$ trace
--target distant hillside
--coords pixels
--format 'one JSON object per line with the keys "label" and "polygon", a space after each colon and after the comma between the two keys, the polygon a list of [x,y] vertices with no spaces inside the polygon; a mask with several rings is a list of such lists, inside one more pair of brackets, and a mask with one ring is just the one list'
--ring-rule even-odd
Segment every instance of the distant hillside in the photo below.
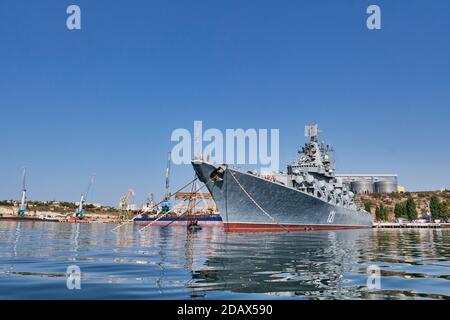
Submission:
{"label": "distant hillside", "polygon": [[356,198],[359,205],[362,206],[367,203],[371,203],[371,213],[374,214],[376,207],[382,205],[387,208],[389,215],[389,220],[391,221],[395,220],[394,212],[394,208],[397,203],[405,202],[410,197],[412,197],[416,203],[418,213],[420,214],[424,212],[430,211],[429,206],[431,197],[436,196],[444,205],[446,212],[450,212],[450,193],[449,189],[444,191],[416,192],[394,193],[389,193],[357,194]]}
{"label": "distant hillside", "polygon": [[[70,202],[46,201],[27,201],[27,209],[30,214],[41,212],[46,212],[54,214],[67,215],[73,215],[73,214],[78,206],[78,204]],[[87,215],[110,215],[117,216],[121,213],[117,208],[102,206],[90,204],[85,204],[84,207]],[[15,214],[17,210],[19,203],[13,200],[4,200],[0,202],[0,214]]]}

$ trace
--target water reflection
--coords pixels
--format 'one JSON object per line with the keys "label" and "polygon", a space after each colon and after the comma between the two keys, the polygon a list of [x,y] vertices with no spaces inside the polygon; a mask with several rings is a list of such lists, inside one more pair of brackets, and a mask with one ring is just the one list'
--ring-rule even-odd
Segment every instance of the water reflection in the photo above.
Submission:
{"label": "water reflection", "polygon": [[243,234],[227,234],[224,242],[217,245],[214,252],[205,263],[205,268],[200,268],[195,272],[194,277],[199,285],[214,284],[215,290],[250,293],[264,293],[283,296],[333,296],[337,298],[343,298],[352,293],[346,288],[341,286],[343,274],[350,269],[352,264],[358,263],[361,252],[367,250],[367,242],[363,241],[367,232],[338,232],[263,234]]}
{"label": "water reflection", "polygon": [[[200,232],[190,233],[183,227],[152,227],[141,233],[131,224],[115,232],[110,232],[114,225],[28,222],[0,222],[0,298],[84,298],[140,298],[149,299],[170,298],[283,298],[338,299],[358,298],[369,299],[436,298],[450,298],[450,230],[378,230],[355,230],[293,233],[224,233],[221,227],[205,227]],[[69,264],[78,264],[82,271],[83,289],[79,296],[65,288],[65,270]],[[366,270],[371,264],[381,267],[381,290],[367,290],[366,285],[367,277]],[[34,291],[25,290],[30,283],[34,284]]]}

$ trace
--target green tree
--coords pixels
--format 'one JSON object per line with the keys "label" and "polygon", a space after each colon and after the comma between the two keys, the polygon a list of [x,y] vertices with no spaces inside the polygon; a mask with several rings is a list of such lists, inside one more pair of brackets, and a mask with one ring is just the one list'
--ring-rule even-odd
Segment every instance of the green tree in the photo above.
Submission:
{"label": "green tree", "polygon": [[402,216],[406,218],[408,217],[407,212],[406,206],[406,202],[404,202],[401,207],[401,212]]}
{"label": "green tree", "polygon": [[406,212],[406,208],[405,203],[400,202],[395,204],[394,213],[396,218],[406,218],[407,216]]}
{"label": "green tree", "polygon": [[388,221],[389,219],[389,213],[387,208],[382,205],[380,205],[381,209],[381,211],[384,221]]}
{"label": "green tree", "polygon": [[394,209],[394,214],[396,218],[401,218],[401,208],[402,204],[400,203],[396,203]]}
{"label": "green tree", "polygon": [[387,221],[388,219],[388,212],[387,208],[385,208],[381,203],[381,205],[376,207],[375,214],[377,220],[380,221]]}
{"label": "green tree", "polygon": [[429,205],[431,213],[433,219],[441,219],[442,217],[443,209],[444,209],[438,198],[434,195],[433,195],[430,200],[430,204]]}
{"label": "green tree", "polygon": [[442,207],[442,211],[441,216],[442,214],[442,219],[446,221],[449,221],[450,215],[450,199],[447,199],[449,200],[445,200],[442,204],[441,202]]}
{"label": "green tree", "polygon": [[407,200],[405,205],[406,209],[406,215],[410,221],[417,219],[418,214],[417,211],[416,204],[413,198],[411,197],[410,196]]}
{"label": "green tree", "polygon": [[366,202],[364,205],[364,207],[365,211],[370,212],[371,212],[372,204],[371,202]]}

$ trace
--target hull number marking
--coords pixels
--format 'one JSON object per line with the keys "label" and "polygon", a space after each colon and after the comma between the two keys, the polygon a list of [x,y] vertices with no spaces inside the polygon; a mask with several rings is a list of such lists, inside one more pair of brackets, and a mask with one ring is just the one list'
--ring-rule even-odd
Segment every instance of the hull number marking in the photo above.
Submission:
{"label": "hull number marking", "polygon": [[336,211],[335,213],[335,211],[331,211],[328,217],[327,222],[328,223],[333,223],[335,216]]}

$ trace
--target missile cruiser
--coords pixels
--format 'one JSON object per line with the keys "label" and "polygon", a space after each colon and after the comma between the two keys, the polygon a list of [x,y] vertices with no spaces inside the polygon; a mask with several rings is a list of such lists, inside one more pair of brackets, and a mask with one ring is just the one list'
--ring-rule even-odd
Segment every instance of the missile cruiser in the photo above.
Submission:
{"label": "missile cruiser", "polygon": [[232,168],[228,164],[216,165],[200,159],[193,159],[192,164],[199,180],[203,182],[212,196],[220,213],[226,231],[291,231],[369,228],[372,226],[372,217],[368,212],[357,206],[352,192],[343,184],[341,179],[335,176],[334,160],[330,154],[333,150],[330,145],[326,145],[318,141],[318,125],[307,125],[305,129],[305,136],[311,139],[300,149],[298,159],[292,163],[287,165],[287,173],[264,174],[253,171],[243,171]]}

